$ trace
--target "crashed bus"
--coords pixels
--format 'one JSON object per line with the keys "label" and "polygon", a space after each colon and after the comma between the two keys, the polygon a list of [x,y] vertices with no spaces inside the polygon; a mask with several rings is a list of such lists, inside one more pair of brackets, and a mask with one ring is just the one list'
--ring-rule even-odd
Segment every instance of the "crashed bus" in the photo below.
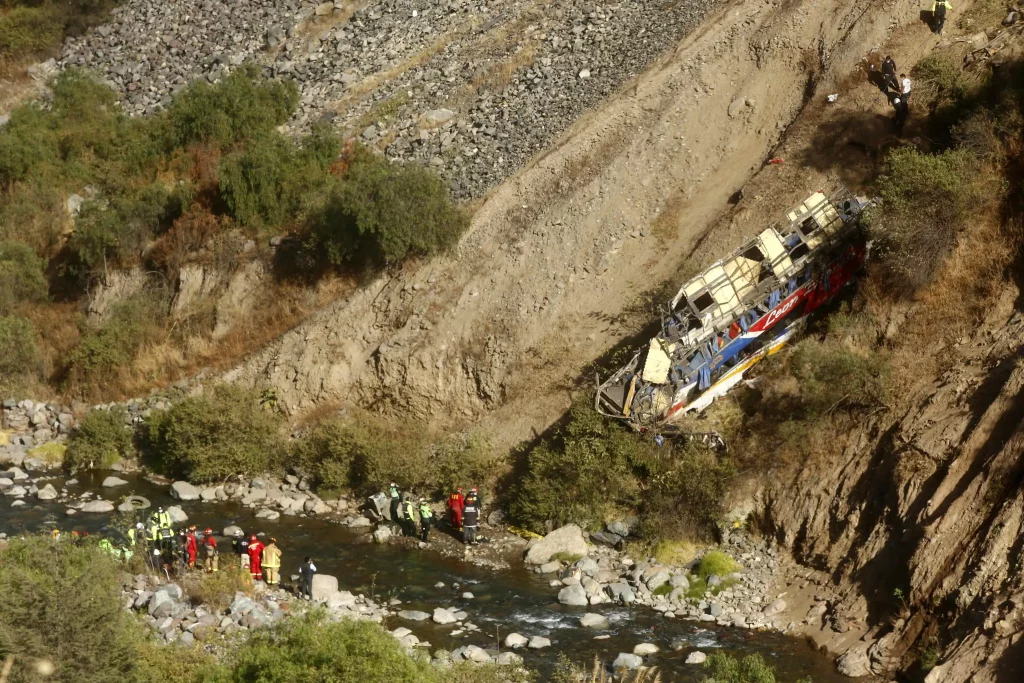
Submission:
{"label": "crashed bus", "polygon": [[863,212],[872,202],[840,190],[832,199],[817,191],[789,212],[784,226],[769,228],[683,285],[671,301],[660,332],[629,363],[602,383],[599,378],[594,408],[606,416],[621,419],[642,430],[664,426],[686,413],[701,411],[740,382],[746,370],[778,350],[797,333],[809,314],[832,299],[854,276],[866,259],[867,247],[860,221]]}

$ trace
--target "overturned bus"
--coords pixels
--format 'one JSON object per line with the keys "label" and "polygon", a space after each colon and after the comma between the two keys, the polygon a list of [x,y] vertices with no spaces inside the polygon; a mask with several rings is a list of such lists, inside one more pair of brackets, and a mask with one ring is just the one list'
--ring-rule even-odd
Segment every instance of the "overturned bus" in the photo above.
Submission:
{"label": "overturned bus", "polygon": [[867,247],[859,219],[870,202],[842,191],[830,198],[817,191],[790,212],[783,227],[770,227],[684,284],[671,301],[660,332],[628,364],[599,385],[594,407],[605,416],[626,420],[639,429],[657,428],[690,411],[700,412],[738,383],[749,368],[781,347],[795,335],[809,314],[833,298],[852,278],[866,259]]}

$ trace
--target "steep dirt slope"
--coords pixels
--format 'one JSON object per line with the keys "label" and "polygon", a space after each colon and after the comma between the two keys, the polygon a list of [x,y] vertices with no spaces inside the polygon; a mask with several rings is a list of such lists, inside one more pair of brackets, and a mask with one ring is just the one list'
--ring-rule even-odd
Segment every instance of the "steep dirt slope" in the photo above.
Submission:
{"label": "steep dirt slope", "polygon": [[[528,436],[531,428],[543,428],[565,408],[565,389],[585,365],[633,328],[630,312],[642,295],[667,278],[678,279],[679,264],[727,206],[727,199],[748,181],[818,86],[848,74],[867,50],[883,42],[895,28],[918,18],[918,4],[907,0],[853,4],[837,0],[732,3],[599,110],[581,119],[560,142],[482,202],[470,231],[453,255],[373,282],[355,296],[330,307],[227,374],[230,380],[274,385],[283,406],[295,413],[325,402],[352,402],[454,424],[487,415],[510,441]],[[643,310],[638,317],[646,323],[652,312]]]}

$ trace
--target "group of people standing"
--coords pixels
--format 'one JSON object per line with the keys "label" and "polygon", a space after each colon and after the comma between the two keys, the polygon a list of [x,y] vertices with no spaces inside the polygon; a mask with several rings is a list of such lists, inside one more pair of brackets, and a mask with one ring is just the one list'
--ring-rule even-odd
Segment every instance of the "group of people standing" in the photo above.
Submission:
{"label": "group of people standing", "polygon": [[[390,508],[390,519],[402,529],[403,535],[417,537],[417,515],[419,523],[419,539],[424,543],[428,542],[429,532],[434,523],[434,513],[424,497],[419,497],[418,506],[415,510],[411,498],[408,494],[403,494],[396,482],[392,481],[389,486]],[[464,544],[476,544],[481,504],[478,490],[474,487],[464,496],[461,487],[447,497],[446,504],[449,515],[449,522],[452,529],[461,533]]]}
{"label": "group of people standing", "polygon": [[898,131],[901,133],[909,115],[909,100],[911,95],[912,83],[909,77],[904,73],[899,74],[898,79],[896,74],[897,70],[896,65],[891,56],[886,56],[881,66],[882,74],[882,80],[880,88],[894,108],[895,112],[895,123]]}

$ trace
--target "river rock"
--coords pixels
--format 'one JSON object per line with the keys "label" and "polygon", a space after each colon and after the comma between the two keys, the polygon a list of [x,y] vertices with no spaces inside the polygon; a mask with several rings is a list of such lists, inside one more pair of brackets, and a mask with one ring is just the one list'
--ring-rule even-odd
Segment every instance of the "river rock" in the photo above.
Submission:
{"label": "river rock", "polygon": [[235,525],[229,525],[223,529],[223,535],[228,538],[232,538],[243,533],[243,530],[239,527]]}
{"label": "river rock", "polygon": [[385,543],[392,535],[391,530],[385,526],[381,526],[374,531],[372,535],[375,542],[381,544]]}
{"label": "river rock", "polygon": [[170,488],[170,494],[176,499],[184,501],[192,501],[200,499],[200,491],[196,486],[184,481],[175,481]]}
{"label": "river rock", "polygon": [[690,587],[690,583],[686,575],[682,573],[673,573],[669,580],[670,585],[675,589],[679,589],[688,590]]}
{"label": "river rock", "polygon": [[656,572],[651,575],[646,584],[649,590],[654,591],[661,587],[663,585],[669,582],[670,578],[670,572],[664,568],[660,571]]}
{"label": "river rock", "polygon": [[580,626],[585,628],[606,629],[610,626],[608,619],[600,614],[592,613],[588,613],[580,618]]}
{"label": "river rock", "polygon": [[786,609],[787,605],[785,601],[780,598],[771,603],[764,611],[764,615],[769,618],[778,615]]}
{"label": "river rock", "polygon": [[574,564],[585,575],[589,577],[595,576],[599,570],[598,563],[593,558],[587,557],[583,557]]}
{"label": "river rock", "polygon": [[44,501],[52,500],[58,498],[58,493],[52,484],[47,483],[44,487],[38,490],[36,494],[37,499]]}
{"label": "river rock", "polygon": [[467,645],[454,650],[452,653],[453,658],[457,660],[460,657],[466,660],[481,663],[487,663],[491,661],[491,658],[484,649],[474,645]]}
{"label": "river rock", "polygon": [[600,532],[591,533],[590,537],[593,542],[610,547],[617,547],[622,541],[622,537],[614,533],[603,531],[598,531]]}
{"label": "river rock", "polygon": [[562,563],[558,561],[552,561],[540,565],[539,570],[540,573],[554,573],[560,571]]}
{"label": "river rock", "polygon": [[562,604],[573,606],[585,606],[589,604],[588,597],[583,587],[577,584],[567,586],[558,593],[558,601]]}
{"label": "river rock", "polygon": [[[164,591],[157,591],[150,599],[148,603],[148,613],[155,618],[160,619],[169,616],[173,608],[174,599],[170,594]],[[162,608],[165,604],[167,606]]]}
{"label": "river rock", "polygon": [[229,607],[230,614],[239,616],[247,614],[257,607],[256,603],[250,598],[243,593],[238,592]]}
{"label": "river rock", "polygon": [[513,649],[519,649],[525,647],[529,642],[527,638],[517,633],[512,633],[505,637],[504,643],[505,647]]}
{"label": "river rock", "polygon": [[854,678],[868,676],[872,674],[871,667],[871,661],[867,653],[867,645],[859,644],[852,647],[837,660],[837,669],[840,674]]}
{"label": "river rock", "polygon": [[625,537],[629,535],[630,531],[630,526],[628,522],[624,520],[617,520],[606,524],[606,530],[611,533],[621,537]]}
{"label": "river rock", "polygon": [[542,538],[532,540],[528,546],[525,559],[525,563],[541,565],[550,561],[553,554],[564,553],[582,556],[588,554],[588,547],[581,528],[574,524],[569,524],[553,531]]}
{"label": "river rock", "polygon": [[87,503],[81,507],[81,512],[92,513],[108,513],[114,511],[115,508],[114,504],[108,501],[100,500],[96,500]]}
{"label": "river rock", "polygon": [[454,623],[458,621],[452,609],[439,608],[435,608],[433,612],[432,619],[435,623],[443,625]]}
{"label": "river rock", "polygon": [[642,643],[635,646],[633,650],[633,655],[644,656],[648,656],[657,653],[659,650],[658,646],[651,643]]}
{"label": "river rock", "polygon": [[612,670],[618,670],[623,669],[632,670],[640,667],[643,663],[642,657],[628,653],[619,653],[618,655],[612,664]]}
{"label": "river rock", "polygon": [[255,517],[259,519],[264,519],[270,521],[275,521],[280,519],[281,513],[276,510],[272,510],[268,508],[262,508],[256,513]]}
{"label": "river rock", "polygon": [[108,476],[102,482],[101,486],[105,488],[111,488],[126,485],[130,482],[115,476]]}
{"label": "river rock", "polygon": [[5,488],[13,486],[14,482],[12,479],[5,477],[0,477],[0,488]]}
{"label": "river rock", "polygon": [[169,515],[171,522],[175,525],[182,524],[188,521],[188,516],[180,506],[170,506],[164,511]]}
{"label": "river rock", "polygon": [[213,501],[217,499],[217,492],[216,488],[209,487],[201,490],[200,493],[200,499],[204,502],[208,502]]}
{"label": "river rock", "polygon": [[325,601],[338,592],[338,580],[335,576],[324,574],[315,574],[312,581],[311,594],[312,600],[317,601]]}
{"label": "river rock", "polygon": [[23,481],[29,478],[28,474],[18,467],[11,467],[5,472],[0,473],[0,476],[10,479],[14,482]]}
{"label": "river rock", "polygon": [[432,616],[425,612],[414,610],[403,610],[397,613],[400,618],[412,621],[424,621],[430,618]]}
{"label": "river rock", "polygon": [[327,600],[327,606],[329,609],[350,608],[356,604],[356,598],[350,591],[338,591]]}
{"label": "river rock", "polygon": [[510,652],[501,652],[494,662],[500,666],[511,666],[523,664],[523,658],[518,654]]}
{"label": "river rock", "polygon": [[549,638],[539,636],[535,636],[530,639],[528,646],[529,649],[540,649],[552,646]]}
{"label": "river rock", "polygon": [[707,655],[703,652],[699,651],[695,651],[690,653],[687,657],[685,661],[686,664],[701,665],[705,663],[707,659]]}

